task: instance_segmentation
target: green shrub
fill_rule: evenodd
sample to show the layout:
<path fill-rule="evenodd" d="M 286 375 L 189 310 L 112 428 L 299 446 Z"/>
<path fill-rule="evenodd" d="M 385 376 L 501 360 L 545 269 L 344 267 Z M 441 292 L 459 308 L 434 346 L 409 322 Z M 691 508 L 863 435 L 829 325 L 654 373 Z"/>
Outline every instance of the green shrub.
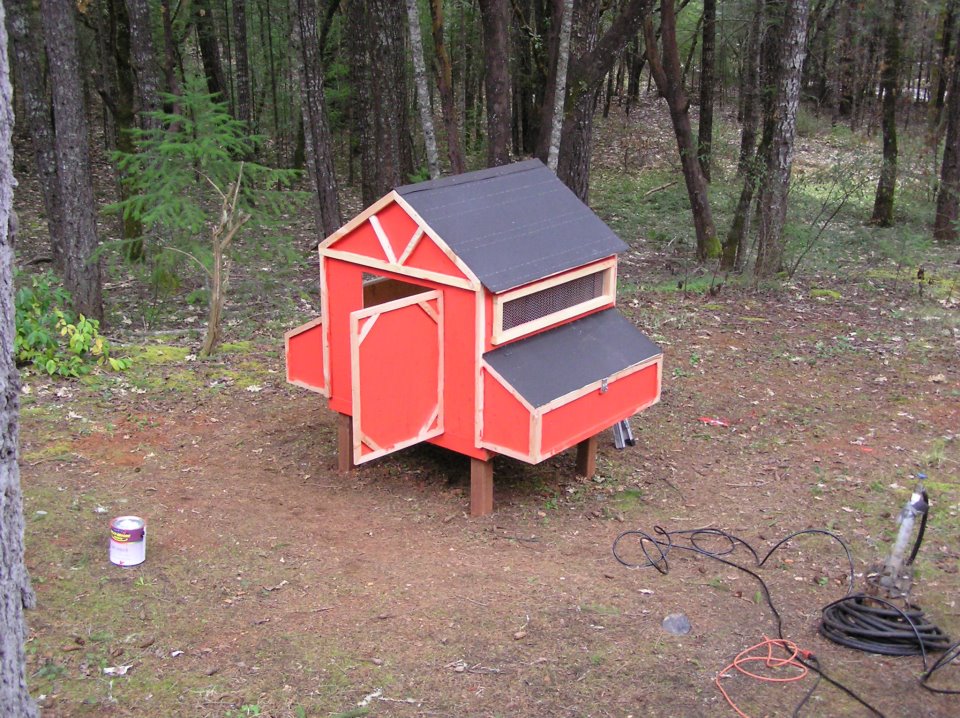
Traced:
<path fill-rule="evenodd" d="M 32 365 L 39 371 L 52 376 L 76 377 L 89 373 L 94 366 L 103 365 L 117 371 L 129 368 L 130 359 L 110 357 L 110 345 L 99 332 L 99 322 L 74 313 L 70 308 L 73 299 L 66 290 L 57 284 L 55 276 L 49 272 L 31 277 L 29 284 L 21 287 L 15 294 L 15 311 L 16 333 L 14 349 L 18 366 Z"/>

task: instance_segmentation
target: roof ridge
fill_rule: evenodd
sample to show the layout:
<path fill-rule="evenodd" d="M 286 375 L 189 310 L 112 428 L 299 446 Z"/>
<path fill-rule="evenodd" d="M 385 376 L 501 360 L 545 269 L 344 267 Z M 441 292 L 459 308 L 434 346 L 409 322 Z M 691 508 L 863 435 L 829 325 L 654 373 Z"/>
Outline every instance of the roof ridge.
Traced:
<path fill-rule="evenodd" d="M 404 196 L 412 193 L 477 182 L 512 174 L 540 169 L 546 167 L 539 159 L 534 158 L 517 162 L 449 176 L 417 183 L 399 186 L 394 189 L 399 195 Z"/>

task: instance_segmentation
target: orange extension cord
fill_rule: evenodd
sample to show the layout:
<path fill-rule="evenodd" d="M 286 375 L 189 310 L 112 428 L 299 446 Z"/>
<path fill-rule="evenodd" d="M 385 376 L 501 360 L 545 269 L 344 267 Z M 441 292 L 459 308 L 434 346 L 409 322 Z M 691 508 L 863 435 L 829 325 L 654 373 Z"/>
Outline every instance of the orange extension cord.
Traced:
<path fill-rule="evenodd" d="M 751 718 L 740 710 L 730 697 L 721 683 L 721 679 L 729 676 L 728 671 L 734 669 L 747 676 L 764 682 L 783 683 L 798 681 L 807 676 L 809 669 L 798 658 L 808 660 L 813 656 L 812 652 L 801 649 L 793 642 L 785 639 L 771 639 L 765 636 L 764 641 L 742 651 L 725 667 L 717 674 L 715 682 L 721 693 L 740 718 Z M 763 662 L 766 668 L 774 670 L 788 667 L 798 669 L 797 673 L 783 677 L 777 677 L 755 673 L 745 667 L 748 663 Z M 774 656 L 774 649 L 780 649 L 786 653 L 785 657 Z M 754 653 L 765 648 L 765 654 Z"/>

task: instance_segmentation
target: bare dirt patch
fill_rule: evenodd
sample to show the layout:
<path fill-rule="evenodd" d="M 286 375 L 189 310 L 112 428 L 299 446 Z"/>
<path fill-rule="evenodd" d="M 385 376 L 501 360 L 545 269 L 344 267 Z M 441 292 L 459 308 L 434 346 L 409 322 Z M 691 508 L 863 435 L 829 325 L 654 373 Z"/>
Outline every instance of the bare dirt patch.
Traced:
<path fill-rule="evenodd" d="M 914 473 L 926 471 L 935 508 L 920 559 L 916 598 L 945 631 L 960 637 L 958 554 L 960 375 L 955 319 L 925 320 L 937 305 L 896 295 L 907 312 L 893 316 L 885 296 L 837 302 L 812 300 L 801 291 L 769 295 L 733 290 L 719 297 L 637 293 L 634 319 L 663 343 L 667 357 L 663 402 L 633 422 L 638 446 L 620 452 L 603 436 L 596 480 L 577 479 L 569 455 L 533 468 L 505 459 L 496 466 L 496 513 L 484 519 L 467 518 L 467 462 L 433 447 L 417 447 L 344 476 L 335 474 L 335 419 L 313 396 L 284 386 L 277 355 L 251 370 L 248 353 L 227 355 L 216 363 L 172 362 L 196 376 L 195 387 L 156 388 L 145 395 L 122 389 L 137 377 L 102 377 L 59 398 L 56 385 L 30 377 L 23 432 L 29 570 L 36 583 L 39 608 L 30 614 L 30 680 L 47 716 L 111 715 L 684 716 L 732 715 L 712 681 L 736 653 L 777 630 L 752 578 L 706 559 L 672 554 L 669 574 L 623 568 L 611 557 L 611 542 L 624 529 L 719 527 L 762 548 L 803 527 L 829 527 L 851 543 L 858 575 L 885 555 Z M 839 547 L 823 539 L 801 539 L 762 571 L 790 638 L 819 656 L 822 667 L 888 715 L 954 716 L 958 699 L 928 694 L 916 682 L 921 660 L 881 658 L 836 647 L 816 635 L 820 607 L 844 594 L 846 565 Z M 145 515 L 150 529 L 146 563 L 121 570 L 107 561 L 107 520 L 124 513 Z M 727 688 L 750 715 L 788 715 L 811 684 L 752 684 L 737 678 Z M 809 715 L 869 715 L 841 692 L 822 683 L 807 709 Z M 694 627 L 687 636 L 672 636 L 659 627 L 664 615 L 685 612 Z M 104 667 L 131 666 L 125 676 L 105 676 Z M 273 348 L 254 341 L 254 356 Z M 943 677 L 957 687 L 956 668 Z"/>

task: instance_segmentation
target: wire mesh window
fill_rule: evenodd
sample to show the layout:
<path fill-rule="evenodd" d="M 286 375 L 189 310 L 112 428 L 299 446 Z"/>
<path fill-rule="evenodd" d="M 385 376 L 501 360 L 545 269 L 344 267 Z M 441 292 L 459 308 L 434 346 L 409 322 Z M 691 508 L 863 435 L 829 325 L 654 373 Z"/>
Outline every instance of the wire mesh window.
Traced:
<path fill-rule="evenodd" d="M 504 331 L 578 305 L 593 299 L 603 296 L 606 269 L 508 301 L 503 303 L 502 330 Z"/>

